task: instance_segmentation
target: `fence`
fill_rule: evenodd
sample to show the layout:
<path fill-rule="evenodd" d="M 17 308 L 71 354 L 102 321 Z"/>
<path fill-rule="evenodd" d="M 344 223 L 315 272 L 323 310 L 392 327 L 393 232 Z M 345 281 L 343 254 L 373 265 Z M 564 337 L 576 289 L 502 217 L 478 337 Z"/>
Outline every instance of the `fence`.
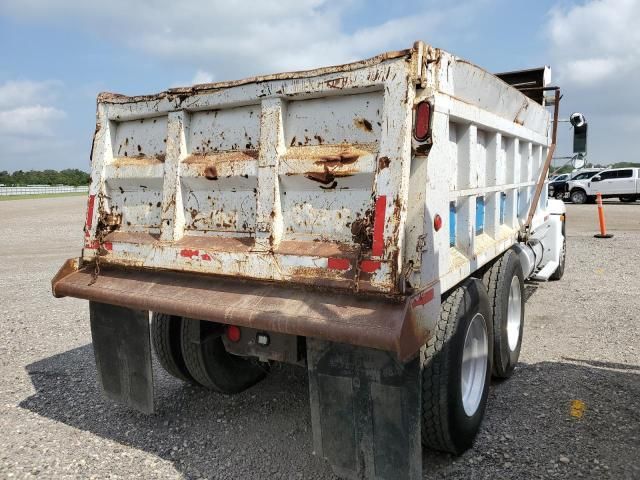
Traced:
<path fill-rule="evenodd" d="M 88 186 L 75 186 L 57 185 L 53 186 L 47 185 L 28 185 L 26 186 L 0 186 L 0 196 L 17 195 L 55 194 L 64 193 L 88 193 Z"/>

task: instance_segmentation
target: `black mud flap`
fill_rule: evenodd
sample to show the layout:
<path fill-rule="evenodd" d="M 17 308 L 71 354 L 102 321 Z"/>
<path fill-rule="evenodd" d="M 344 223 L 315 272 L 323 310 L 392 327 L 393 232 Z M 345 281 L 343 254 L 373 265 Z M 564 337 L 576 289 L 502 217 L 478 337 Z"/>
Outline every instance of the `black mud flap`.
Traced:
<path fill-rule="evenodd" d="M 153 383 L 150 339 L 149 312 L 144 310 L 137 310 L 90 301 L 90 318 L 94 352 L 99 381 L 106 396 L 115 401 L 123 403 L 144 413 L 153 413 Z"/>
<path fill-rule="evenodd" d="M 315 452 L 329 461 L 337 475 L 349 479 L 387 480 L 420 479 L 422 474 L 421 415 L 421 397 L 419 356 L 406 363 L 400 363 L 394 353 L 307 338 L 307 348 L 312 426 Z"/>

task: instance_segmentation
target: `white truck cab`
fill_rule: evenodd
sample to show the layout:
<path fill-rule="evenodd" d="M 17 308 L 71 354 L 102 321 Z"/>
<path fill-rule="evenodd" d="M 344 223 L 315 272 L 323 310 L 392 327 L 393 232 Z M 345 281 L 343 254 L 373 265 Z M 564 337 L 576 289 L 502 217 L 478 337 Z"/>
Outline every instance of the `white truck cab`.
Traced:
<path fill-rule="evenodd" d="M 568 187 L 569 197 L 573 203 L 581 204 L 593 199 L 597 193 L 601 194 L 603 198 L 611 198 L 616 197 L 625 202 L 632 202 L 640 198 L 640 168 L 620 168 L 616 169 L 610 169 L 602 171 L 588 179 L 580 181 L 570 181 Z"/>

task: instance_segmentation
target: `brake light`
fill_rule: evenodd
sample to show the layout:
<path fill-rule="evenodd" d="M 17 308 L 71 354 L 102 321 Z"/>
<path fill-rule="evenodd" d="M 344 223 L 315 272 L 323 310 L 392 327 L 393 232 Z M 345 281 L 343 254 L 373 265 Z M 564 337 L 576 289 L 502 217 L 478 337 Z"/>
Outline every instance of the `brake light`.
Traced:
<path fill-rule="evenodd" d="M 227 337 L 230 341 L 235 343 L 239 341 L 241 337 L 241 333 L 240 328 L 234 325 L 229 325 L 228 327 L 227 325 L 226 333 Z"/>
<path fill-rule="evenodd" d="M 426 141 L 430 134 L 431 106 L 426 100 L 418 104 L 415 108 L 414 137 L 417 141 L 421 142 Z"/>

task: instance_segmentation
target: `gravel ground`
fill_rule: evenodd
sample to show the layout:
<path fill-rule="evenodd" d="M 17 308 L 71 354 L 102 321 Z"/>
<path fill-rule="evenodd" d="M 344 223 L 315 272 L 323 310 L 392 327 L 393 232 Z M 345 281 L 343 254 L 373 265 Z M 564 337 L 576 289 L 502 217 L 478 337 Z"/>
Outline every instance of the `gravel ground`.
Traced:
<path fill-rule="evenodd" d="M 97 387 L 86 302 L 74 299 L 53 300 L 48 283 L 63 260 L 78 253 L 85 202 L 81 197 L 0 202 L 0 302 L 2 306 L 0 362 L 0 478 L 221 478 L 332 478 L 330 467 L 312 455 L 308 394 L 304 370 L 287 366 L 275 368 L 265 382 L 239 395 L 227 397 L 179 383 L 156 368 L 158 413 L 148 417 L 104 400 Z M 596 225 L 595 205 L 568 206 L 568 265 L 563 281 L 528 285 L 525 338 L 519 367 L 510 380 L 493 384 L 486 419 L 474 449 L 458 458 L 426 452 L 424 478 L 640 478 L 640 224 L 640 203 L 629 205 L 607 202 L 606 211 L 613 240 L 593 239 Z M 574 399 L 586 405 L 582 419 L 569 415 Z"/>

